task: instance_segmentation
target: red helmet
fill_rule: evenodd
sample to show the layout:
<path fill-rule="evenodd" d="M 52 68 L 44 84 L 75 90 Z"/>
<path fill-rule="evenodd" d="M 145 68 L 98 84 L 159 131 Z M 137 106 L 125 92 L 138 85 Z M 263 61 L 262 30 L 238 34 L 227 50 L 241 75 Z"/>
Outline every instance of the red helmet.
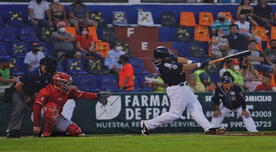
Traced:
<path fill-rule="evenodd" d="M 72 77 L 69 75 L 65 73 L 61 72 L 58 72 L 54 74 L 52 78 L 53 83 L 57 88 L 60 91 L 64 93 L 66 93 L 70 90 L 72 82 Z"/>

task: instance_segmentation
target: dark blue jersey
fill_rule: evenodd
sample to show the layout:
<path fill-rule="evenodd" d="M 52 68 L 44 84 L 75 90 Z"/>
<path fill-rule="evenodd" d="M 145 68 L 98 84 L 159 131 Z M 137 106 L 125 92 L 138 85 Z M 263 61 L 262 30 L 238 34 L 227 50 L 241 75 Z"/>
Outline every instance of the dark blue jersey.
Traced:
<path fill-rule="evenodd" d="M 28 95 L 32 95 L 37 92 L 39 92 L 39 90 L 48 84 L 50 84 L 49 83 L 51 79 L 51 75 L 46 75 L 41 73 L 39 69 L 38 69 L 34 71 L 30 71 L 26 72 L 21 76 L 19 80 L 23 83 L 24 83 L 23 88 L 23 89 L 27 96 Z"/>
<path fill-rule="evenodd" d="M 185 81 L 185 72 L 184 74 L 182 67 L 183 69 L 183 64 L 177 63 L 176 58 L 174 59 L 169 59 L 165 60 L 158 65 L 155 66 L 160 76 L 164 81 L 164 82 L 170 86 L 175 85 L 177 85 Z"/>

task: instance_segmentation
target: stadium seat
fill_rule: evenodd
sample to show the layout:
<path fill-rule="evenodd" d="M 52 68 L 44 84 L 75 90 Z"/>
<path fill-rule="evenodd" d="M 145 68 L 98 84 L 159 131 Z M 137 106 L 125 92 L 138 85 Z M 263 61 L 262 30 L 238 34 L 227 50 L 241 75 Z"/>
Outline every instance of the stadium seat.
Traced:
<path fill-rule="evenodd" d="M 22 16 L 22 12 L 18 11 L 9 11 L 8 14 L 8 25 L 13 26 L 19 27 L 24 26 L 24 21 Z"/>
<path fill-rule="evenodd" d="M 20 36 L 20 40 L 23 41 L 39 41 L 39 40 L 36 35 L 35 30 L 33 27 L 25 27 L 21 28 Z"/>
<path fill-rule="evenodd" d="M 190 47 L 189 45 L 190 55 L 191 57 L 200 58 L 204 58 L 208 57 L 208 48 L 209 50 L 208 42 L 204 42 L 194 41 L 189 43 Z"/>
<path fill-rule="evenodd" d="M 190 53 L 189 46 L 190 46 L 189 42 L 184 43 L 182 42 L 173 42 L 172 45 L 173 50 L 177 50 L 178 56 L 183 57 L 190 57 Z"/>
<path fill-rule="evenodd" d="M 210 36 L 208 27 L 200 26 L 196 26 L 194 32 L 194 40 L 199 41 L 209 42 L 210 40 Z"/>
<path fill-rule="evenodd" d="M 268 41 L 268 38 L 265 27 L 254 27 L 253 32 L 254 35 L 261 37 L 261 40 L 264 41 Z"/>
<path fill-rule="evenodd" d="M 0 26 L 3 26 L 4 24 L 4 22 L 2 16 L 0 14 Z"/>
<path fill-rule="evenodd" d="M 181 42 L 192 41 L 194 40 L 194 28 L 192 27 L 178 27 L 176 33 L 176 40 Z"/>
<path fill-rule="evenodd" d="M 153 14 L 149 11 L 138 11 L 138 13 L 137 24 L 141 26 L 150 26 L 148 27 L 154 26 L 154 21 L 152 15 Z"/>
<path fill-rule="evenodd" d="M 22 75 L 24 73 L 25 69 L 24 61 L 24 57 L 16 57 L 18 58 L 13 58 L 12 57 L 11 62 L 14 66 L 14 68 L 11 68 L 11 71 L 12 75 L 17 76 Z"/>
<path fill-rule="evenodd" d="M 9 51 L 8 53 L 9 47 L 9 43 L 1 42 L 0 43 L 0 56 L 2 57 L 9 56 Z"/>
<path fill-rule="evenodd" d="M 99 40 L 98 37 L 97 32 L 95 27 L 90 26 L 89 28 L 88 26 L 89 35 L 92 36 L 92 37 L 94 41 L 98 41 Z"/>
<path fill-rule="evenodd" d="M 62 62 L 58 62 L 56 71 L 59 72 L 64 72 L 64 66 Z"/>
<path fill-rule="evenodd" d="M 99 41 L 97 42 L 96 42 L 95 46 L 95 50 L 97 50 L 101 55 L 101 57 L 106 57 L 107 53 L 110 49 L 110 46 L 108 42 L 103 42 Z"/>
<path fill-rule="evenodd" d="M 4 28 L 0 28 L 0 41 L 9 41 L 14 42 L 12 41 L 17 41 L 17 36 L 16 32 L 17 34 L 16 28 L 11 27 L 8 27 Z"/>
<path fill-rule="evenodd" d="M 174 12 L 163 12 L 161 13 L 160 22 L 162 26 L 164 26 L 175 27 L 177 24 L 178 23 L 177 20 L 176 16 Z"/>
<path fill-rule="evenodd" d="M 11 55 L 14 57 L 25 57 L 26 53 L 31 50 L 31 47 L 29 46 L 24 42 L 16 42 L 12 43 Z"/>
<path fill-rule="evenodd" d="M 66 32 L 70 33 L 74 36 L 72 37 L 76 37 L 77 33 L 77 31 L 75 27 L 71 26 L 66 26 Z"/>
<path fill-rule="evenodd" d="M 144 63 L 142 59 L 135 58 L 131 58 L 129 61 L 131 65 L 132 65 L 134 69 L 134 73 L 146 73 L 144 67 Z"/>
<path fill-rule="evenodd" d="M 79 88 L 80 90 L 89 91 L 99 91 L 98 82 L 98 76 L 94 75 L 81 75 L 83 76 L 78 76 L 79 80 Z"/>
<path fill-rule="evenodd" d="M 231 23 L 233 23 L 234 22 L 233 17 L 231 12 L 220 12 L 224 14 L 225 14 L 227 20 Z"/>
<path fill-rule="evenodd" d="M 100 78 L 99 83 L 100 81 L 100 88 L 103 90 L 107 90 L 114 91 L 118 90 L 118 86 L 117 77 L 114 75 L 101 75 L 103 76 L 99 77 Z"/>
<path fill-rule="evenodd" d="M 210 12 L 199 12 L 199 25 L 204 26 L 211 26 L 213 24 L 214 20 L 213 14 Z"/>
<path fill-rule="evenodd" d="M 114 11 L 112 12 L 113 16 L 112 22 L 114 25 L 121 26 L 128 26 L 127 16 L 125 11 Z"/>
<path fill-rule="evenodd" d="M 159 41 L 164 42 L 172 42 L 176 41 L 176 28 L 174 27 L 160 27 L 159 30 Z"/>
<path fill-rule="evenodd" d="M 271 39 L 275 40 L 276 38 L 276 26 L 271 26 L 271 30 L 270 33 L 271 31 L 270 35 L 270 39 Z"/>
<path fill-rule="evenodd" d="M 196 23 L 195 16 L 193 12 L 181 12 L 180 17 L 180 26 L 196 26 Z"/>
<path fill-rule="evenodd" d="M 85 70 L 83 61 L 79 59 L 74 58 L 70 58 L 66 60 L 66 69 L 67 73 L 72 74 L 77 74 L 75 75 L 80 74 L 80 75 L 83 74 L 88 74 Z"/>
<path fill-rule="evenodd" d="M 53 55 L 51 47 L 52 46 L 45 42 L 38 42 L 39 46 L 41 46 L 41 49 L 43 53 L 47 56 L 49 55 Z"/>

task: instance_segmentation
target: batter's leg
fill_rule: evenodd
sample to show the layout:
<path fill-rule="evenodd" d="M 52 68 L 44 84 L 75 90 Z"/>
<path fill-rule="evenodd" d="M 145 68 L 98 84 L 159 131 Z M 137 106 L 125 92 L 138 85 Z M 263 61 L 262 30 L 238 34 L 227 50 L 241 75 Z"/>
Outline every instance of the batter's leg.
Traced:
<path fill-rule="evenodd" d="M 171 88 L 167 89 L 167 93 L 170 99 L 170 107 L 169 111 L 153 119 L 147 120 L 144 123 L 147 129 L 153 129 L 161 125 L 162 124 L 169 123 L 177 119 L 179 119 L 185 108 L 187 103 L 185 98 L 187 98 L 188 94 L 182 87 L 176 87 L 172 89 Z"/>
<path fill-rule="evenodd" d="M 246 128 L 249 132 L 258 132 L 257 127 L 256 129 L 256 125 L 254 121 L 251 116 L 250 116 L 246 118 L 245 116 L 241 116 L 242 108 L 240 106 L 239 108 L 235 110 L 239 116 L 243 117 L 242 118 Z M 247 110 L 249 113 L 248 109 Z"/>

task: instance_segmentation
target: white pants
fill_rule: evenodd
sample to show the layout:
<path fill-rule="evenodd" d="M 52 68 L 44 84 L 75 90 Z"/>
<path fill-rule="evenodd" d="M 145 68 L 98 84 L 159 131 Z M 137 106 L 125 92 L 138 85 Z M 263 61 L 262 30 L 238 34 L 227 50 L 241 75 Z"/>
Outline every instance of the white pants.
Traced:
<path fill-rule="evenodd" d="M 145 121 L 145 126 L 149 129 L 153 129 L 161 125 L 162 124 L 169 123 L 175 120 L 179 119 L 186 107 L 187 107 L 188 112 L 190 113 L 192 117 L 198 124 L 204 128 L 204 132 L 211 128 L 213 128 L 213 127 L 210 122 L 206 119 L 205 115 L 203 114 L 202 107 L 194 93 L 190 90 L 188 86 L 184 85 L 185 86 L 174 85 L 176 86 L 167 87 L 166 91 L 170 100 L 170 107 L 169 111 L 155 118 L 148 120 Z"/>
<path fill-rule="evenodd" d="M 241 105 L 239 108 L 232 110 L 231 110 L 227 108 L 222 104 L 220 105 L 221 115 L 217 117 L 213 117 L 211 121 L 212 125 L 215 127 L 220 127 L 221 123 L 226 115 L 227 113 L 232 112 L 236 112 L 240 117 L 241 115 L 242 109 Z M 257 132 L 256 126 L 251 116 L 250 116 L 246 118 L 244 117 L 246 116 L 242 116 L 243 121 L 247 130 L 250 132 Z"/>

